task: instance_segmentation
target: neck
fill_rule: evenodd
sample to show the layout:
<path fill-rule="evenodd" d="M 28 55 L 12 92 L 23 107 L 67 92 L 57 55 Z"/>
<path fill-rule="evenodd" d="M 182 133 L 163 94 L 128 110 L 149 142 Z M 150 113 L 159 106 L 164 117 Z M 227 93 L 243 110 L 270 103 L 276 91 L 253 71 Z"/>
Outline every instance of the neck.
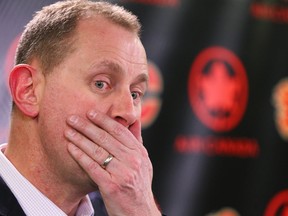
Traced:
<path fill-rule="evenodd" d="M 42 148 L 41 141 L 38 135 L 36 119 L 22 118 L 21 119 L 12 121 L 9 140 L 7 147 L 4 152 L 5 155 L 21 174 L 32 184 L 64 212 L 68 215 L 74 215 L 82 198 L 89 192 L 81 190 L 79 185 L 74 185 L 70 182 L 62 178 L 51 164 L 51 160 Z"/>

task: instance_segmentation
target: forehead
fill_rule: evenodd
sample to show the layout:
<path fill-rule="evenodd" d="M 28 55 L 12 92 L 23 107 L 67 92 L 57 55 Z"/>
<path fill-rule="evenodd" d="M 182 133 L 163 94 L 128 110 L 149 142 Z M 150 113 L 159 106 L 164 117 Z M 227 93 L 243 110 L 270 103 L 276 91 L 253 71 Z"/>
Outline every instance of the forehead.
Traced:
<path fill-rule="evenodd" d="M 76 35 L 80 46 L 81 45 L 88 45 L 92 48 L 103 49 L 107 49 L 112 48 L 124 53 L 122 55 L 129 54 L 130 62 L 135 58 L 135 60 L 140 60 L 139 57 L 146 59 L 146 54 L 143 46 L 136 32 L 114 23 L 106 18 L 99 16 L 95 16 L 82 20 L 80 20 L 76 28 Z"/>
<path fill-rule="evenodd" d="M 137 34 L 104 18 L 99 16 L 79 21 L 76 30 L 75 50 L 81 60 L 86 62 L 91 67 L 96 64 L 99 64 L 119 70 L 119 67 L 127 67 L 136 69 L 147 72 L 147 60 L 145 50 Z"/>

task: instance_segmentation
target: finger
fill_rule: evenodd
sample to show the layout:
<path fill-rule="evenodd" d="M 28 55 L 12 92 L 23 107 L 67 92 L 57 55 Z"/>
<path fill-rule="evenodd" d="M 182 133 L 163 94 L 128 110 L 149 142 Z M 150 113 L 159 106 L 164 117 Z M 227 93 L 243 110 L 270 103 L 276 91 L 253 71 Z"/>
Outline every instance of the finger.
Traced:
<path fill-rule="evenodd" d="M 93 110 L 87 113 L 88 118 L 95 124 L 100 127 L 104 130 L 106 131 L 121 143 L 131 150 L 135 149 L 134 150 L 138 149 L 141 144 L 133 134 L 125 127 L 124 126 L 108 116 L 99 112 L 96 112 Z"/>
<path fill-rule="evenodd" d="M 117 157 L 120 158 L 127 152 L 127 147 L 123 145 L 117 140 L 115 138 L 99 127 L 91 122 L 80 117 L 75 115 L 73 115 L 68 118 L 67 123 L 72 127 L 79 132 L 84 136 L 91 141 L 104 149 L 108 152 Z M 97 149 L 94 149 L 93 144 L 85 142 L 86 143 L 81 143 L 89 146 L 85 147 L 87 153 L 91 156 L 95 154 L 95 150 L 98 151 Z M 77 142 L 76 144 L 80 147 Z M 107 152 L 106 158 L 108 156 Z M 100 156 L 100 158 L 102 158 L 103 159 L 104 158 Z M 87 152 L 89 151 L 90 153 Z"/>
<path fill-rule="evenodd" d="M 71 155 L 86 172 L 91 179 L 98 187 L 103 197 L 105 204 L 113 206 L 121 201 L 123 202 L 126 200 L 133 199 L 132 202 L 136 200 L 135 199 L 138 196 L 137 193 L 141 192 L 141 198 L 143 198 L 143 193 L 142 189 L 146 190 L 148 184 L 149 189 L 151 186 L 151 182 L 150 177 L 147 181 L 148 172 L 141 172 L 140 165 L 138 170 L 134 170 L 128 169 L 118 170 L 116 175 L 110 173 L 101 168 L 101 167 L 98 163 L 94 161 L 80 149 L 72 143 L 68 143 L 68 150 Z M 108 166 L 109 167 L 113 166 L 117 167 L 119 162 L 114 158 Z M 141 188 L 141 190 L 138 189 Z"/>
<path fill-rule="evenodd" d="M 148 153 L 146 148 L 144 147 L 142 143 L 141 130 L 141 126 L 140 121 L 136 121 L 134 125 L 131 126 L 131 130 L 133 131 L 135 135 L 125 127 L 124 126 L 108 116 L 102 113 L 92 110 L 87 113 L 88 118 L 93 122 L 93 123 L 107 131 L 109 135 L 111 135 L 120 142 L 121 145 L 117 145 L 117 147 L 120 147 L 121 151 L 120 153 L 123 153 L 121 148 L 123 145 L 127 147 L 129 149 L 124 151 L 125 155 L 123 157 L 123 154 L 119 154 L 120 157 L 117 157 L 119 160 L 128 162 L 128 164 L 130 164 L 128 160 L 132 157 L 128 157 L 126 156 L 132 154 L 136 156 L 136 157 L 140 155 L 145 156 L 143 157 L 148 157 Z M 113 149 L 106 149 L 110 152 L 113 152 Z"/>
<path fill-rule="evenodd" d="M 108 170 L 111 174 L 113 172 L 115 176 L 118 176 L 124 173 L 120 170 L 124 170 L 128 166 L 122 163 L 117 165 L 116 167 L 114 162 L 113 164 L 115 165 L 111 167 L 110 162 L 108 168 L 108 164 L 105 168 L 104 164 L 107 159 L 112 154 L 108 152 L 105 149 L 91 141 L 91 140 L 84 136 L 80 133 L 70 128 L 67 128 L 64 132 L 64 136 L 72 143 L 78 147 L 83 152 L 105 169 L 110 169 Z M 135 157 L 139 160 L 139 155 L 138 157 L 136 153 L 131 156 L 127 157 L 127 155 L 126 155 L 121 158 L 127 159 L 125 160 L 131 163 L 129 164 L 133 164 L 135 165 L 137 163 L 134 163 Z M 114 160 L 117 156 L 112 155 Z M 119 158 L 123 163 L 123 159 Z"/>
<path fill-rule="evenodd" d="M 95 183 L 100 189 L 103 188 L 109 189 L 107 185 L 114 183 L 112 182 L 122 181 L 124 175 L 125 176 L 129 175 L 131 176 L 132 171 L 128 169 L 124 166 L 120 166 L 122 165 L 117 158 L 114 157 L 104 169 L 102 165 L 95 161 L 77 146 L 72 143 L 68 143 L 68 150 L 74 159 L 83 169 Z M 111 172 L 112 169 L 115 172 Z"/>
<path fill-rule="evenodd" d="M 129 129 L 131 132 L 136 138 L 139 142 L 143 144 L 143 141 L 141 131 L 141 121 L 139 120 L 137 121 L 129 127 Z"/>
<path fill-rule="evenodd" d="M 72 129 L 69 128 L 65 130 L 64 134 L 65 136 L 68 140 L 79 148 L 88 155 L 99 164 L 102 165 L 103 163 L 109 155 L 109 154 L 105 149 L 98 145 L 94 143 L 90 140 L 81 134 L 76 131 Z"/>
<path fill-rule="evenodd" d="M 69 118 L 68 123 L 70 125 L 85 136 L 91 141 L 95 143 L 106 150 L 106 151 L 110 153 L 120 161 L 121 161 L 121 164 L 113 169 L 109 167 L 109 171 L 115 174 L 120 170 L 125 170 L 125 167 L 133 167 L 138 163 L 134 163 L 143 157 L 148 157 L 148 153 L 144 146 L 140 143 L 138 148 L 130 149 L 126 147 L 125 143 L 130 142 L 132 138 L 135 147 L 139 142 L 128 130 L 120 124 L 113 120 L 112 121 L 116 123 L 122 127 L 129 132 L 129 137 L 123 139 L 123 144 L 121 143 L 108 133 L 102 129 L 96 126 L 89 121 L 82 118 L 78 116 L 71 116 L 74 118 Z M 87 142 L 79 143 L 74 141 L 76 145 L 81 146 L 82 144 L 81 150 L 85 144 L 89 146 L 84 148 L 86 153 L 97 161 L 101 166 L 106 158 L 101 160 L 102 159 L 95 158 L 93 151 L 88 147 L 95 144 Z"/>
<path fill-rule="evenodd" d="M 106 186 L 105 185 L 102 185 L 111 181 L 111 175 L 101 167 L 99 163 L 98 163 L 92 159 L 84 152 L 82 150 L 72 143 L 68 143 L 68 150 L 71 155 L 77 162 L 86 172 L 93 181 L 93 182 L 100 187 Z"/>

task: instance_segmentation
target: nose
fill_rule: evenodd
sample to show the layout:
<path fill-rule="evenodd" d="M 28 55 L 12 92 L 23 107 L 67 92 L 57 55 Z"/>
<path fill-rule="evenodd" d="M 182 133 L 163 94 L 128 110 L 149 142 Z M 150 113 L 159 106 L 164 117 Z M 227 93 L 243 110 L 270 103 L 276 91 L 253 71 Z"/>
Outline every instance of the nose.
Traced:
<path fill-rule="evenodd" d="M 138 110 L 136 106 L 134 104 L 133 98 L 132 98 L 130 90 L 128 91 L 117 94 L 117 97 L 115 97 L 110 108 L 110 116 L 120 123 L 126 127 L 128 127 L 133 124 L 136 120 L 138 116 Z"/>

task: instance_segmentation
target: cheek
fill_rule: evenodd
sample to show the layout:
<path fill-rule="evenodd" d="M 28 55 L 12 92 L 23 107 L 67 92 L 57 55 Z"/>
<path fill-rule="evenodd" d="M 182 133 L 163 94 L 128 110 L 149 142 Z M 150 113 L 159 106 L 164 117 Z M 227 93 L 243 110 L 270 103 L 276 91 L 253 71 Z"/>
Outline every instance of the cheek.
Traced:
<path fill-rule="evenodd" d="M 53 86 L 51 85 L 47 85 L 41 102 L 39 118 L 39 123 L 43 129 L 43 133 L 52 139 L 49 141 L 53 141 L 52 138 L 63 142 L 64 136 L 64 130 L 68 127 L 66 121 L 68 117 L 73 114 L 76 114 L 86 118 L 86 112 L 92 109 L 96 109 L 102 112 L 106 113 L 111 103 L 108 99 L 102 98 L 94 93 L 89 92 L 86 88 L 80 86 L 72 88 L 65 86 L 65 85 L 54 82 Z"/>
<path fill-rule="evenodd" d="M 47 88 L 46 93 L 42 99 L 38 121 L 39 130 L 39 134 L 42 144 L 42 148 L 45 153 L 49 158 L 53 158 L 54 164 L 60 164 L 64 162 L 68 164 L 74 164 L 73 160 L 67 150 L 67 146 L 68 142 L 64 136 L 64 132 L 68 127 L 66 121 L 69 115 L 74 114 L 85 116 L 88 109 L 90 105 L 87 103 L 88 99 L 87 96 L 84 98 L 80 91 L 74 92 L 67 89 L 63 90 L 63 88 L 61 89 L 52 88 L 52 89 Z"/>
<path fill-rule="evenodd" d="M 66 97 L 55 89 L 47 89 L 46 93 L 42 99 L 40 108 L 39 117 L 38 121 L 40 130 L 40 135 L 44 144 L 48 146 L 48 143 L 52 143 L 56 144 L 63 141 L 64 137 L 63 136 L 64 129 L 67 127 L 66 124 L 67 112 L 69 109 L 69 102 L 72 98 Z"/>
<path fill-rule="evenodd" d="M 47 87 L 46 94 L 45 94 L 41 103 L 40 113 L 39 117 L 40 123 L 44 124 L 43 127 L 50 127 L 45 129 L 49 131 L 45 131 L 51 133 L 50 136 L 55 136 L 52 134 L 57 134 L 58 138 L 63 136 L 64 130 L 68 127 L 66 121 L 68 117 L 73 114 L 76 114 L 86 118 L 86 114 L 88 110 L 93 109 L 97 109 L 101 111 L 105 111 L 104 104 L 100 101 L 92 94 L 86 91 L 79 89 L 71 89 L 65 88 L 62 84 L 61 88 L 51 88 Z"/>
<path fill-rule="evenodd" d="M 68 115 L 73 114 L 77 114 L 81 115 L 82 114 L 84 109 L 85 109 L 85 104 L 87 100 L 86 96 L 84 96 L 88 94 L 82 91 L 78 88 L 68 88 L 63 85 L 57 85 L 59 86 L 54 87 L 56 86 L 51 87 L 47 86 L 46 90 L 46 94 L 44 96 L 42 104 L 42 111 L 49 114 L 49 115 L 58 117 L 63 118 L 67 118 Z"/>

